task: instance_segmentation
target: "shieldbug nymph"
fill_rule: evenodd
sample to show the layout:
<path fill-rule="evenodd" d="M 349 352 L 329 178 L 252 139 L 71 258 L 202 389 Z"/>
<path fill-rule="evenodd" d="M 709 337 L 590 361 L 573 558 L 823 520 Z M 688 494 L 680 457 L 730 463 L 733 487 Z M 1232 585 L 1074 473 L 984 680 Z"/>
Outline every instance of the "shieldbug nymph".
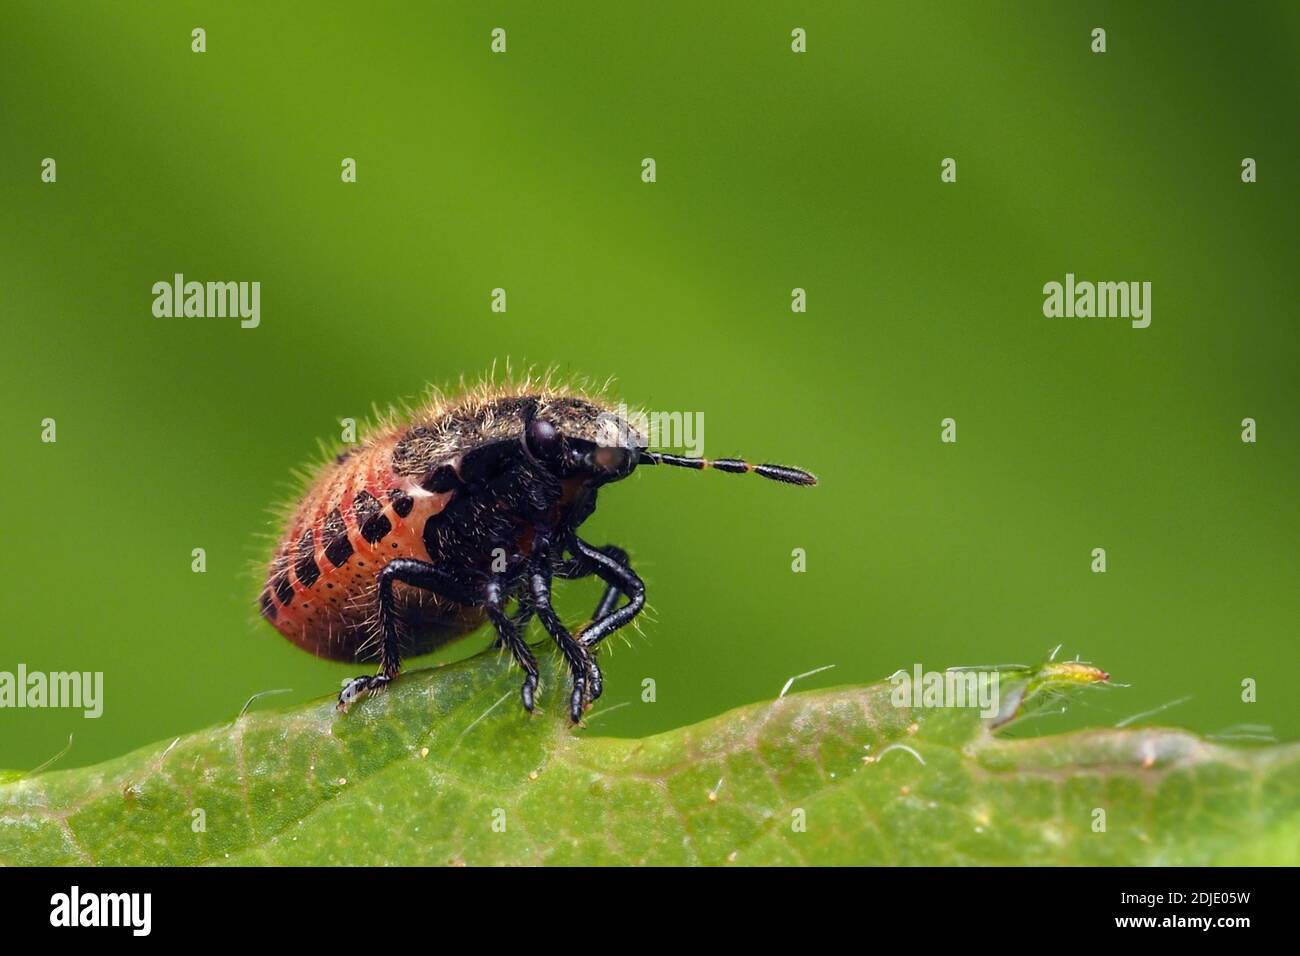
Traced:
<path fill-rule="evenodd" d="M 403 654 L 420 655 L 491 622 L 499 646 L 507 648 L 524 673 L 522 705 L 531 712 L 538 692 L 538 666 L 524 635 L 534 615 L 561 650 L 572 678 L 569 713 L 575 723 L 603 690 L 595 653 L 600 643 L 642 611 L 646 589 L 620 546 L 591 546 L 577 531 L 594 510 L 599 489 L 651 464 L 754 474 L 794 485 L 815 485 L 815 477 L 797 468 L 732 459 L 709 460 L 650 451 L 645 438 L 602 398 L 576 389 L 526 382 L 506 387 L 483 386 L 451 399 L 435 397 L 402 421 L 389 423 L 321 469 L 292 513 L 270 565 L 260 600 L 261 613 L 288 639 L 326 659 L 378 662 L 378 672 L 347 681 L 336 702 L 340 711 L 397 678 Z M 607 585 L 589 623 L 571 634 L 552 605 L 552 581 L 594 575 Z"/>

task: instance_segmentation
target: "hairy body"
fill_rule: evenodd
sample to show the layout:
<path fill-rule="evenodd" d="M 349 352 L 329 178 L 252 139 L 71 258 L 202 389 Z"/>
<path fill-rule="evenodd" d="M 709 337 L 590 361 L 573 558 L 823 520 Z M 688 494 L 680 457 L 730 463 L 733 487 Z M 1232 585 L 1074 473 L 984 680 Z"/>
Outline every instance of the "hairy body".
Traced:
<path fill-rule="evenodd" d="M 379 674 L 354 679 L 339 696 L 340 709 L 397 677 L 402 654 L 422 654 L 492 621 L 500 644 L 509 649 L 526 674 L 522 698 L 531 710 L 537 688 L 537 666 L 522 635 L 535 614 L 563 651 L 572 676 L 571 714 L 575 722 L 602 690 L 594 646 L 641 611 L 645 590 L 620 547 L 593 548 L 576 531 L 595 508 L 598 488 L 629 475 L 639 464 L 671 464 L 736 472 L 751 471 L 788 483 L 812 484 L 812 477 L 796 469 L 731 460 L 688 459 L 648 452 L 643 438 L 602 399 L 573 391 L 526 383 L 515 388 L 479 389 L 454 399 L 433 401 L 403 422 L 389 424 L 320 471 L 290 516 L 268 571 L 260 602 L 262 614 L 288 639 L 319 656 L 346 661 L 378 660 Z M 551 579 L 589 576 L 600 575 L 607 587 L 590 624 L 576 635 L 569 634 L 550 605 Z"/>

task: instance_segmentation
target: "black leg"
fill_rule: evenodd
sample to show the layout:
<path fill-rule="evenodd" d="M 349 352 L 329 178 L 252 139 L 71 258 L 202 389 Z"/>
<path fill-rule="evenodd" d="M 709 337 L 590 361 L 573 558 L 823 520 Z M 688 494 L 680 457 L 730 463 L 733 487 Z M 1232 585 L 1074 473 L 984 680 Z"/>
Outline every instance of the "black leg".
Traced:
<path fill-rule="evenodd" d="M 609 616 L 617 604 L 620 594 L 624 593 L 619 584 L 610 582 L 606 579 L 606 588 L 598 605 L 593 615 L 593 621 L 598 622 Z M 629 559 L 627 553 L 616 546 L 608 545 L 599 550 L 625 568 L 629 568 Z"/>
<path fill-rule="evenodd" d="M 531 605 L 522 605 L 513 617 L 507 616 L 504 609 L 506 593 L 503 579 L 499 577 L 489 581 L 486 590 L 486 611 L 498 634 L 496 645 L 508 648 L 526 675 L 521 691 L 522 704 L 529 713 L 533 711 L 538 682 L 538 671 L 535 659 L 523 637 L 527 624 L 534 612 Z"/>
<path fill-rule="evenodd" d="M 561 563 L 555 572 L 556 576 L 567 579 L 580 579 L 599 573 L 597 564 L 578 551 L 572 558 Z M 598 622 L 612 612 L 622 591 L 617 583 L 607 583 L 606 588 L 592 615 L 593 622 Z M 595 550 L 612 559 L 622 566 L 628 567 L 628 555 L 623 549 L 615 545 L 607 545 Z"/>
<path fill-rule="evenodd" d="M 520 600 L 519 605 L 510 619 L 521 638 L 525 639 L 527 626 L 535 615 L 535 610 L 526 601 Z M 493 649 L 500 649 L 507 646 L 499 632 L 491 645 Z"/>
<path fill-rule="evenodd" d="M 552 607 L 550 601 L 551 571 L 547 562 L 543 558 L 532 565 L 527 574 L 527 583 L 532 605 L 546 630 L 557 643 L 565 657 L 570 669 L 573 685 L 570 703 L 570 718 L 575 723 L 579 722 L 588 701 L 588 680 L 593 677 L 599 684 L 599 673 L 586 648 L 569 633 Z"/>
<path fill-rule="evenodd" d="M 596 573 L 609 585 L 591 625 L 580 634 L 580 641 L 586 648 L 593 648 L 612 633 L 630 622 L 644 608 L 645 596 L 644 584 L 626 563 L 626 554 L 616 548 L 623 561 L 610 554 L 610 548 L 596 549 L 573 534 L 569 544 L 572 551 L 592 564 Z M 620 592 L 628 597 L 628 603 L 615 610 L 614 605 Z"/>
<path fill-rule="evenodd" d="M 400 672 L 400 622 L 392 590 L 393 584 L 398 581 L 459 603 L 474 605 L 480 603 L 481 598 L 445 572 L 426 562 L 408 558 L 397 558 L 385 565 L 376 576 L 378 625 L 380 630 L 379 657 L 379 672 L 374 675 L 363 675 L 349 681 L 340 692 L 336 706 L 339 711 L 346 712 L 352 704 L 368 693 L 379 690 L 388 685 Z"/>

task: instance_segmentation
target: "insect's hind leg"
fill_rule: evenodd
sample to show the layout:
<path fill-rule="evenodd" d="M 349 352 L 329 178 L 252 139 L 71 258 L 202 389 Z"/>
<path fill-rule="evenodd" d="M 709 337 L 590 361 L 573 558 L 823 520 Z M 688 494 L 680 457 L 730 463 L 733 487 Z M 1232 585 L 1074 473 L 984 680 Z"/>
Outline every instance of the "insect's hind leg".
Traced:
<path fill-rule="evenodd" d="M 410 558 L 396 558 L 384 566 L 376 575 L 378 624 L 380 632 L 379 645 L 379 673 L 372 675 L 363 675 L 349 681 L 339 693 L 336 709 L 346 713 L 351 705 L 367 694 L 382 689 L 394 680 L 400 671 L 400 621 L 392 588 L 395 582 L 400 582 L 459 603 L 475 605 L 483 599 L 444 571 L 426 562 Z"/>

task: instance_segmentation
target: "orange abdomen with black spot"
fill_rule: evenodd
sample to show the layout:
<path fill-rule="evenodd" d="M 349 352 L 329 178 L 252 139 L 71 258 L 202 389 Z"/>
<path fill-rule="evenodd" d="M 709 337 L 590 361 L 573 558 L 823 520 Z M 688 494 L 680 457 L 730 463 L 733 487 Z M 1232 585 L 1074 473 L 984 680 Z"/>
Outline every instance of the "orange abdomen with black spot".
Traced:
<path fill-rule="evenodd" d="M 425 525 L 448 505 L 455 491 L 433 492 L 421 487 L 417 478 L 394 470 L 394 450 L 407 433 L 395 428 L 340 458 L 319 474 L 292 516 L 271 563 L 260 601 L 261 612 L 288 639 L 321 657 L 347 661 L 373 659 L 377 652 L 378 631 L 375 616 L 376 573 L 393 558 L 404 557 L 437 564 L 438 556 L 429 554 L 424 535 Z M 481 609 L 463 607 L 419 590 L 403 588 L 397 596 L 410 632 L 405 636 L 411 652 L 421 653 L 475 629 L 484 621 Z"/>

